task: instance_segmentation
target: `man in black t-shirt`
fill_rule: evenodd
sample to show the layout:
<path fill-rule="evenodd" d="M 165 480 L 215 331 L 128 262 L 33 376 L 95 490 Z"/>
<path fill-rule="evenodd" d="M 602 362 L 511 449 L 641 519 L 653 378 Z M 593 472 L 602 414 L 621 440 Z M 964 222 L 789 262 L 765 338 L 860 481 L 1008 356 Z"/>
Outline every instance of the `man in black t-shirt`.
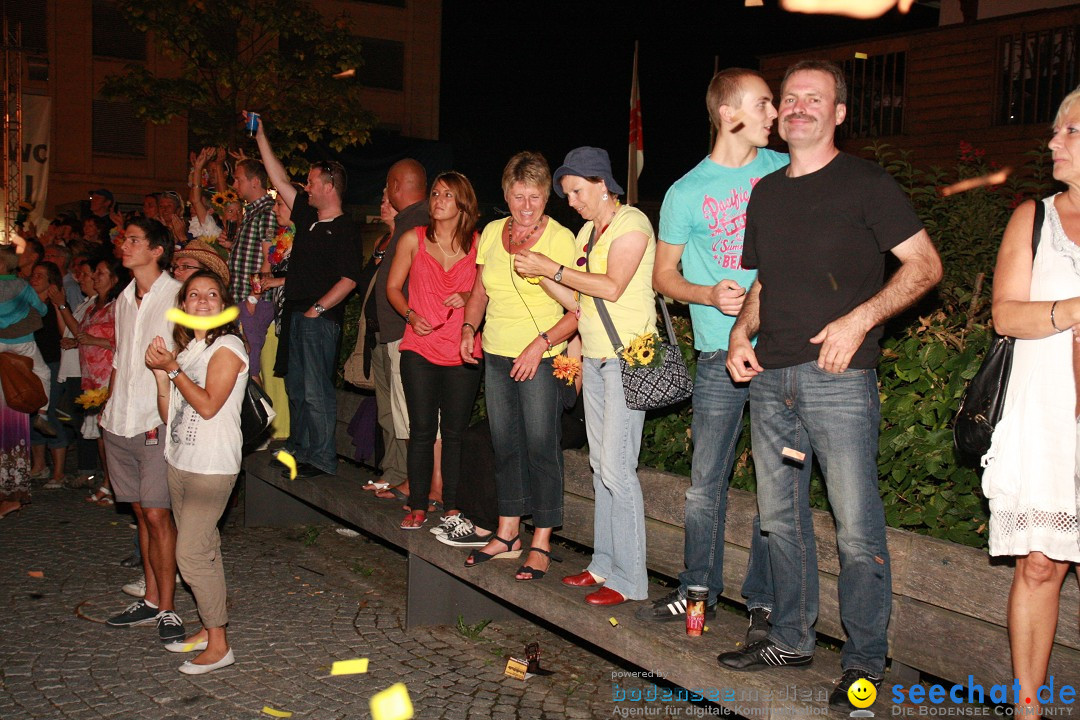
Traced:
<path fill-rule="evenodd" d="M 840 659 L 844 675 L 830 696 L 830 707 L 847 712 L 853 710 L 847 698 L 847 689 L 861 678 L 877 686 L 883 677 L 891 603 L 891 577 L 876 462 L 880 417 L 876 367 L 883 322 L 913 303 L 941 279 L 941 263 L 931 241 L 900 188 L 880 166 L 839 152 L 834 143 L 834 128 L 845 120 L 846 85 L 841 71 L 830 62 L 802 61 L 789 68 L 782 83 L 779 108 L 780 134 L 789 144 L 790 165 L 763 178 L 755 188 L 748 205 L 743 264 L 759 271 L 731 333 L 727 366 L 735 381 L 750 381 L 751 424 L 762 531 L 769 535 L 769 555 L 776 589 L 769 637 L 718 657 L 721 665 L 741 670 L 810 664 L 813 656 L 818 605 L 818 573 L 812 533 L 806 540 L 800 526 L 808 516 L 809 468 L 816 453 L 824 473 L 835 520 L 840 562 L 839 593 L 842 623 L 848 634 Z M 885 253 L 891 253 L 901 262 L 898 270 L 884 282 Z"/>
<path fill-rule="evenodd" d="M 335 161 L 316 163 L 309 171 L 303 193 L 292 186 L 282 164 L 274 155 L 264 131 L 264 117 L 260 117 L 256 138 L 264 166 L 271 181 L 291 211 L 291 218 L 296 230 L 286 281 L 284 315 L 287 319 L 288 371 L 285 379 L 290 411 L 290 434 L 284 448 L 298 461 L 297 477 L 308 478 L 336 474 L 337 458 L 335 446 L 336 398 L 333 380 L 337 369 L 337 351 L 344 311 L 344 302 L 355 287 L 362 270 L 362 250 L 360 228 L 341 210 L 346 184 L 344 168 Z"/>

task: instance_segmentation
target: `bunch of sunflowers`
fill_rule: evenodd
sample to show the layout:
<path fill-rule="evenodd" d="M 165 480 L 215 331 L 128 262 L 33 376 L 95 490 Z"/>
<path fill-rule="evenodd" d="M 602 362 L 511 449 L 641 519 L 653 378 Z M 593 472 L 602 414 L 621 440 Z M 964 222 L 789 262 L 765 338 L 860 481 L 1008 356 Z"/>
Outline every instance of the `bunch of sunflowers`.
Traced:
<path fill-rule="evenodd" d="M 658 367 L 663 361 L 664 349 L 657 334 L 653 333 L 644 333 L 634 338 L 622 351 L 622 357 L 629 367 Z"/>
<path fill-rule="evenodd" d="M 553 357 L 553 374 L 556 379 L 565 381 L 568 386 L 573 385 L 576 378 L 580 376 L 582 369 L 580 360 L 561 354 Z"/>
<path fill-rule="evenodd" d="M 86 410 L 102 406 L 109 396 L 109 387 L 101 387 L 96 389 L 86 390 L 74 400 Z"/>
<path fill-rule="evenodd" d="M 230 204 L 239 203 L 240 199 L 237 193 L 231 189 L 217 192 L 211 197 L 211 203 L 219 214 L 224 213 L 225 208 Z"/>

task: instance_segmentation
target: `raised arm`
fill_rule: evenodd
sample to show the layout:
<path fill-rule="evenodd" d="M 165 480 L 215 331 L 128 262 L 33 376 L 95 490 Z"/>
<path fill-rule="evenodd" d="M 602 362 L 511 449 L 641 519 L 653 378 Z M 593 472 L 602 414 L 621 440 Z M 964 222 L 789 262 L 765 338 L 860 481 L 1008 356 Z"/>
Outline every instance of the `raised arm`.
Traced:
<path fill-rule="evenodd" d="M 214 148 L 206 147 L 194 158 L 192 182 L 189 193 L 189 200 L 200 224 L 205 223 L 208 212 L 204 199 L 201 184 L 201 176 L 207 163 L 215 152 Z M 221 191 L 223 186 L 217 186 Z"/>
<path fill-rule="evenodd" d="M 291 183 L 283 164 L 274 154 L 265 133 L 265 117 L 260 115 L 258 127 L 255 138 L 260 152 L 261 159 L 271 182 L 287 206 L 291 209 L 297 193 L 296 189 Z M 245 111 L 243 119 L 247 120 L 247 115 Z"/>

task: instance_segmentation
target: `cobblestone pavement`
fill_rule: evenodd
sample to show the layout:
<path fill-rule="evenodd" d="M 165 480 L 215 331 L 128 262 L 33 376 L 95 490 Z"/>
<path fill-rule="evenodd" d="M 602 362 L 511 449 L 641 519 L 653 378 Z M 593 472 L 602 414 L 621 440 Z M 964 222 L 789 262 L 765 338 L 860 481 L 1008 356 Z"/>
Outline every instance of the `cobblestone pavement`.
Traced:
<path fill-rule="evenodd" d="M 369 718 L 369 696 L 399 681 L 407 684 L 418 718 L 479 719 L 612 717 L 626 706 L 611 699 L 612 672 L 627 671 L 526 621 L 492 623 L 474 641 L 450 626 L 404 630 L 405 557 L 366 538 L 342 538 L 330 528 L 246 529 L 231 515 L 223 531 L 223 552 L 229 590 L 230 640 L 237 657 L 235 666 L 195 678 L 176 672 L 184 657 L 162 650 L 153 625 L 114 630 L 101 623 L 132 600 L 119 587 L 139 576 L 116 562 L 132 550 L 128 515 L 84 503 L 85 490 L 36 491 L 33 505 L 0 521 L 0 601 L 4 602 L 0 633 L 0 718 L 230 719 L 263 717 L 263 706 L 292 712 L 295 718 Z M 556 674 L 521 682 L 502 675 L 506 655 L 517 654 L 533 639 L 541 642 L 543 666 Z M 359 657 L 371 659 L 367 675 L 329 676 L 332 661 Z M 177 594 L 177 609 L 190 629 L 199 621 L 189 592 Z M 704 709 L 667 705 L 653 714 L 686 716 Z M 621 688 L 648 687 L 647 681 L 617 678 Z"/>

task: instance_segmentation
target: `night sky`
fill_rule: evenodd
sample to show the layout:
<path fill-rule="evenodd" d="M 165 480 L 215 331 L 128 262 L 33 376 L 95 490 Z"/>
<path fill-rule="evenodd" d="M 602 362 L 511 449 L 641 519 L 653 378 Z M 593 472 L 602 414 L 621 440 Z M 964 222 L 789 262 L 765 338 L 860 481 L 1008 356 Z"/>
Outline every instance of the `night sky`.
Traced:
<path fill-rule="evenodd" d="M 756 68 L 758 56 L 937 26 L 937 9 L 916 5 L 907 16 L 894 11 L 876 22 L 782 12 L 778 0 L 765 0 L 766 8 L 744 8 L 742 0 L 687 2 L 680 0 L 636 0 L 621 2 L 546 0 L 449 0 L 443 4 L 441 140 L 452 145 L 455 167 L 470 177 L 482 201 L 501 203 L 500 176 L 509 156 L 523 149 L 542 151 L 554 170 L 573 146 L 596 145 L 611 153 L 615 177 L 623 184 L 626 177 L 628 117 L 634 41 L 640 41 L 639 73 L 644 131 L 645 163 L 638 187 L 642 201 L 660 201 L 669 186 L 708 153 L 709 126 L 703 98 L 718 54 L 720 69 L 735 65 Z"/>

